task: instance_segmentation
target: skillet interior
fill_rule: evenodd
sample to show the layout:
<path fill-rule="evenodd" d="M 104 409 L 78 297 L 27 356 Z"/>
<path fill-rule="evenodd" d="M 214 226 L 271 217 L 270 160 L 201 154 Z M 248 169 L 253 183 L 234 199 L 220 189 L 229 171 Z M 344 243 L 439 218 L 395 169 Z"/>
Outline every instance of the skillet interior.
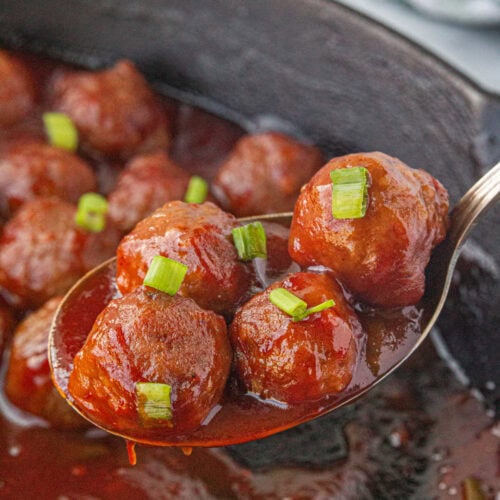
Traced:
<path fill-rule="evenodd" d="M 450 191 L 452 204 L 487 167 L 500 157 L 500 98 L 489 95 L 418 47 L 381 26 L 333 2 L 314 0 L 297 1 L 261 0 L 238 4 L 228 1 L 205 0 L 202 5 L 192 0 L 161 2 L 157 0 L 129 1 L 48 0 L 42 3 L 33 0 L 4 6 L 0 15 L 0 30 L 5 44 L 30 49 L 95 68 L 121 57 L 131 57 L 162 89 L 243 123 L 248 128 L 265 128 L 276 123 L 305 135 L 330 155 L 354 151 L 378 149 L 399 157 L 412 166 L 422 166 L 442 180 Z M 500 237 L 494 230 L 500 223 L 498 206 L 473 234 L 483 251 L 469 253 L 460 268 L 464 277 L 458 285 L 441 322 L 441 330 L 450 349 L 477 385 L 483 387 L 489 379 L 500 383 L 500 369 L 495 355 L 499 337 L 500 291 L 499 287 Z M 305 455 L 319 460 L 314 466 L 336 459 L 335 450 L 343 447 L 343 434 L 333 431 L 348 418 L 352 409 L 328 417 L 328 427 L 333 436 L 329 450 L 319 451 L 310 434 L 323 431 L 322 423 L 314 424 L 297 440 L 293 433 L 254 445 L 233 449 L 234 456 L 256 468 L 277 462 L 276 449 L 294 443 L 299 452 L 285 461 L 299 464 Z M 437 366 L 432 373 L 442 378 L 438 391 L 452 384 Z M 414 367 L 394 375 L 410 381 Z M 488 398 L 498 405 L 498 390 L 485 392 Z M 434 358 L 429 349 L 422 356 Z"/>

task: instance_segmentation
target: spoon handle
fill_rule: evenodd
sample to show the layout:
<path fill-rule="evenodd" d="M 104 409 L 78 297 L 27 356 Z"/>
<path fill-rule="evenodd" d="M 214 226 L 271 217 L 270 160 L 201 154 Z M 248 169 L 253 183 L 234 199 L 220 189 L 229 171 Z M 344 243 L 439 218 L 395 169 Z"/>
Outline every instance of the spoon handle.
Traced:
<path fill-rule="evenodd" d="M 293 212 L 283 212 L 279 213 L 272 213 L 268 214 L 256 215 L 237 218 L 240 223 L 249 223 L 257 221 L 266 221 L 277 222 L 281 220 L 283 222 L 290 221 L 293 215 Z"/>
<path fill-rule="evenodd" d="M 464 195 L 454 208 L 451 215 L 451 225 L 448 233 L 448 237 L 454 244 L 457 249 L 461 247 L 470 233 L 475 223 L 486 211 L 491 206 L 500 198 L 500 161 L 477 181 Z"/>

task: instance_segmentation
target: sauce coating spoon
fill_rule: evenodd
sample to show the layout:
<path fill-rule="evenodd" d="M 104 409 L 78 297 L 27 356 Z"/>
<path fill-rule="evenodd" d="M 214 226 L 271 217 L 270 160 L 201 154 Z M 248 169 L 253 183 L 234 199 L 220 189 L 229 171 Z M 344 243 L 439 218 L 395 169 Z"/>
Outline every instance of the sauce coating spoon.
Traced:
<path fill-rule="evenodd" d="M 131 441 L 160 446 L 222 446 L 240 443 L 268 436 L 325 414 L 356 399 L 372 388 L 408 359 L 424 341 L 438 318 L 448 294 L 452 277 L 461 248 L 474 225 L 482 216 L 500 197 L 500 162 L 474 184 L 461 199 L 451 212 L 449 229 L 446 239 L 433 252 L 427 271 L 426 289 L 424 297 L 419 305 L 419 328 L 414 328 L 414 320 L 400 315 L 393 317 L 389 315 L 376 318 L 377 329 L 371 332 L 372 324 L 369 316 L 361 317 L 363 325 L 372 338 L 350 384 L 343 392 L 317 401 L 287 406 L 283 406 L 266 403 L 254 397 L 240 393 L 230 383 L 222 401 L 200 427 L 188 433 L 164 435 L 164 431 L 152 428 L 139 428 L 131 435 L 124 435 L 98 424 L 103 429 Z M 118 295 L 115 279 L 115 259 L 110 259 L 91 271 L 75 284 L 62 301 L 53 320 L 49 340 L 49 360 L 54 382 L 59 392 L 76 411 L 93 423 L 68 392 L 68 379 L 73 367 L 73 358 L 82 346 L 96 318 L 111 299 Z M 284 213 L 242 218 L 239 222 L 249 222 L 258 220 L 277 221 L 290 220 L 292 213 Z M 397 341 L 390 349 L 384 349 L 384 339 L 376 334 L 380 332 L 390 332 Z"/>

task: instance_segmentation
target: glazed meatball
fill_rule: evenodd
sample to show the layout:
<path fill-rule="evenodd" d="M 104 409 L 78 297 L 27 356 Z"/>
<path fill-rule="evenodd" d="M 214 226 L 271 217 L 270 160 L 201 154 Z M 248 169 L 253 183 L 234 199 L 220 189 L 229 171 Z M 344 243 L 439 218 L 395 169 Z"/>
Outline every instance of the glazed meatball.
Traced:
<path fill-rule="evenodd" d="M 134 157 L 129 163 L 119 177 L 116 187 L 109 195 L 109 212 L 110 216 L 120 229 L 125 232 L 129 231 L 142 219 L 169 201 L 183 199 L 186 191 L 190 176 L 187 172 L 178 166 L 162 151 Z"/>
<path fill-rule="evenodd" d="M 412 169 L 397 159 L 381 153 L 359 153 L 333 159 L 314 176 L 302 192 L 296 204 L 291 228 L 289 249 L 292 258 L 302 266 L 322 265 L 332 270 L 340 281 L 360 299 L 374 305 L 385 307 L 403 306 L 417 303 L 424 293 L 424 270 L 429 260 L 432 248 L 444 239 L 448 223 L 448 195 L 442 185 L 429 174 L 421 170 Z M 368 205 L 365 217 L 354 219 L 335 219 L 332 214 L 332 185 L 330 174 L 331 170 L 356 166 L 365 166 L 369 174 Z"/>
<path fill-rule="evenodd" d="M 183 263 L 189 267 L 179 292 L 180 295 L 193 298 L 202 307 L 220 313 L 231 314 L 248 290 L 250 281 L 248 268 L 240 261 L 232 241 L 231 230 L 238 225 L 236 219 L 210 202 L 202 204 L 189 204 L 178 201 L 173 201 L 156 210 L 152 215 L 138 223 L 134 229 L 121 241 L 117 251 L 117 286 L 123 294 L 130 292 L 142 284 L 152 258 L 156 255 L 162 255 Z"/>
<path fill-rule="evenodd" d="M 61 298 L 55 297 L 49 301 L 41 308 L 29 315 L 19 324 L 14 333 L 5 383 L 5 392 L 11 402 L 23 410 L 41 417 L 51 423 L 54 427 L 63 428 L 75 428 L 87 425 L 85 421 L 73 410 L 58 393 L 51 380 L 47 349 L 51 322 Z"/>
<path fill-rule="evenodd" d="M 175 125 L 175 132 L 172 145 L 172 156 L 182 166 L 207 178 L 212 178 L 217 168 L 230 152 L 236 142 L 242 136 L 242 130 L 236 125 L 211 114 L 201 109 L 182 104 L 178 107 Z"/>
<path fill-rule="evenodd" d="M 62 294 L 80 277 L 86 272 L 108 258 L 112 257 L 119 242 L 120 232 L 109 223 L 101 233 L 91 233 L 77 226 L 74 221 L 76 210 L 75 206 L 57 198 L 38 198 L 22 206 L 5 226 L 0 242 L 0 285 L 4 290 L 8 302 L 17 307 L 37 307 L 53 296 Z"/>
<path fill-rule="evenodd" d="M 75 358 L 73 370 L 70 375 L 68 388 L 71 395 L 90 417 L 107 428 L 136 435 L 141 427 L 163 427 L 177 433 L 198 427 L 221 397 L 230 370 L 231 354 L 226 325 L 224 319 L 213 312 L 202 309 L 191 299 L 169 295 L 141 286 L 133 292 L 111 302 L 98 317 L 84 345 Z M 139 409 L 140 401 L 136 392 L 137 382 L 149 382 L 167 384 L 171 387 L 171 419 L 147 418 Z"/>
<path fill-rule="evenodd" d="M 33 108 L 35 104 L 35 94 L 34 85 L 30 75 L 27 69 L 22 62 L 4 50 L 0 50 L 0 127 L 9 126 L 19 121 L 27 115 Z"/>
<path fill-rule="evenodd" d="M 244 216 L 292 210 L 300 189 L 323 164 L 322 155 L 316 147 L 302 144 L 280 133 L 265 133 L 245 136 L 239 140 L 228 158 L 220 168 L 213 183 L 213 192 L 220 202 L 222 207 L 240 217 Z"/>
<path fill-rule="evenodd" d="M 137 153 L 151 151 L 168 146 L 170 138 L 169 120 L 144 78 L 130 61 L 120 61 L 113 68 L 97 72 L 83 71 L 61 75 L 54 81 L 53 96 L 54 106 L 71 117 L 78 129 L 82 144 L 86 147 L 112 157 L 120 157 L 127 158 Z"/>
<path fill-rule="evenodd" d="M 6 217 L 8 217 L 25 202 L 39 196 L 45 197 L 56 196 L 71 202 L 76 203 L 83 193 L 96 190 L 96 178 L 91 168 L 77 156 L 67 151 L 39 142 L 29 142 L 27 143 L 16 143 L 0 156 L 0 213 Z"/>
<path fill-rule="evenodd" d="M 337 393 L 346 388 L 352 377 L 362 333 L 362 329 L 356 315 L 346 301 L 338 284 L 326 274 L 298 273 L 289 276 L 283 281 L 275 283 L 263 292 L 256 295 L 238 310 L 230 327 L 230 336 L 235 354 L 235 365 L 238 376 L 248 391 L 264 398 L 292 404 L 315 400 Z M 311 307 L 330 299 L 336 301 L 334 306 L 296 322 L 269 300 L 270 292 L 277 288 L 284 288 L 303 300 Z"/>

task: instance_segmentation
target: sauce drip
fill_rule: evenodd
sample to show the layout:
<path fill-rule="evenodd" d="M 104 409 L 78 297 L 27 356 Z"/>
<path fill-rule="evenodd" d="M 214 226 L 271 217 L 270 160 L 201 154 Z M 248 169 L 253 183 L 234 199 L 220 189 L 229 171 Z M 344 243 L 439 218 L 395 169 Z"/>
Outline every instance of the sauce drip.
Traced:
<path fill-rule="evenodd" d="M 136 465 L 137 463 L 136 444 L 134 441 L 126 440 L 126 443 L 127 453 L 130 465 Z"/>

